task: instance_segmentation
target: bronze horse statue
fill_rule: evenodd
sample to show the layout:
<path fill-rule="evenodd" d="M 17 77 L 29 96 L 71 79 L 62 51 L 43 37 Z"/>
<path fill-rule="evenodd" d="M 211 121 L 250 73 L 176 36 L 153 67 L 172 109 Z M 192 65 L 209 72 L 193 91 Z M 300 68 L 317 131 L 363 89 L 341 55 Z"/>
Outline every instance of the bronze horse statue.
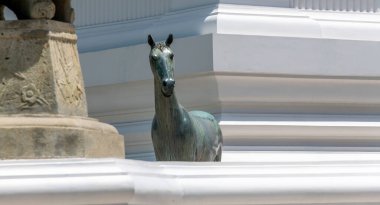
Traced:
<path fill-rule="evenodd" d="M 187 112 L 182 105 L 178 102 L 174 89 L 175 84 L 174 75 L 174 55 L 170 46 L 173 41 L 173 36 L 171 33 L 165 43 L 155 43 L 151 35 L 148 36 L 148 43 L 151 47 L 149 58 L 151 67 L 154 77 L 155 101 L 155 116 L 153 120 L 151 134 L 155 153 L 157 161 L 221 161 L 222 151 L 222 133 L 217 121 L 211 114 L 201 111 L 195 111 Z"/>

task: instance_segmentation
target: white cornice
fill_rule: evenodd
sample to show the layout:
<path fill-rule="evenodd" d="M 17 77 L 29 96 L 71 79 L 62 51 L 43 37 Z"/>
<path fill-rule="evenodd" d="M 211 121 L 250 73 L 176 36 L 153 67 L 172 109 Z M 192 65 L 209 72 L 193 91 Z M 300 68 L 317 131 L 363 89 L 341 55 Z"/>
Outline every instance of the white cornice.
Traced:
<path fill-rule="evenodd" d="M 280 4 L 273 4 L 271 0 L 266 4 L 261 1 L 254 1 L 242 0 L 235 2 L 228 0 L 221 0 L 193 1 L 186 3 L 181 0 L 172 0 L 169 5 L 165 3 L 155 8 L 149 0 L 145 0 L 138 3 L 133 0 L 129 0 L 132 4 L 122 3 L 127 7 L 140 5 L 144 9 L 131 12 L 123 17 L 114 16 L 121 12 L 111 12 L 103 18 L 102 10 L 110 7 L 100 6 L 107 3 L 98 4 L 93 3 L 80 14 L 77 21 L 79 40 L 79 48 L 81 52 L 88 52 L 145 43 L 147 34 L 151 33 L 155 35 L 157 39 L 164 39 L 168 33 L 172 33 L 177 37 L 195 36 L 213 33 L 224 34 L 247 35 L 273 36 L 306 38 L 337 39 L 372 41 L 379 41 L 380 23 L 380 17 L 374 12 L 327 12 L 310 9 L 303 10 L 286 7 L 289 2 L 282 1 L 282 9 Z M 92 13 L 86 10 L 95 6 L 101 7 L 99 13 Z M 91 0 L 78 1 L 79 14 L 85 6 L 80 4 Z M 105 0 L 96 0 L 100 2 Z"/>
<path fill-rule="evenodd" d="M 76 25 L 79 27 L 83 27 L 134 20 L 161 16 L 171 12 L 195 8 L 206 5 L 226 4 L 265 7 L 271 7 L 294 8 L 304 10 L 324 11 L 343 12 L 357 12 L 370 13 L 377 12 L 380 5 L 379 0 L 194 0 L 190 1 L 182 0 L 77 0 L 72 3 L 74 8 L 77 10 L 77 16 Z"/>
<path fill-rule="evenodd" d="M 331 39 L 361 40 L 364 41 L 379 41 L 380 25 L 380 16 L 373 13 L 354 13 L 344 12 L 338 13 L 326 12 L 322 12 L 310 10 L 299 10 L 286 8 L 261 7 L 242 5 L 220 4 L 215 12 L 217 13 L 217 34 L 224 34 L 247 35 L 272 36 L 306 38 Z"/>
<path fill-rule="evenodd" d="M 289 8 L 292 0 L 190 0 L 192 1 L 184 0 L 76 0 L 71 3 L 76 10 L 76 20 L 75 24 L 79 27 L 84 27 L 102 24 L 114 23 L 124 21 L 128 21 L 153 17 L 159 17 L 166 14 L 184 10 L 195 9 L 208 5 L 216 5 L 220 3 L 229 4 L 239 4 L 256 6 L 279 7 Z"/>
<path fill-rule="evenodd" d="M 343 205 L 380 203 L 380 157 L 378 153 L 360 155 L 352 153 L 325 155 L 299 153 L 295 154 L 288 154 L 271 152 L 254 155 L 251 163 L 182 163 L 168 162 L 152 163 L 135 161 L 106 159 L 76 160 L 0 161 L 0 205 L 22 205 L 26 204 L 37 205 L 80 205 L 87 204 L 100 205 L 125 204 L 166 205 L 173 204 L 177 205 L 186 204 L 222 204 L 247 205 L 270 204 L 282 205 L 297 204 L 309 205 L 316 204 Z"/>

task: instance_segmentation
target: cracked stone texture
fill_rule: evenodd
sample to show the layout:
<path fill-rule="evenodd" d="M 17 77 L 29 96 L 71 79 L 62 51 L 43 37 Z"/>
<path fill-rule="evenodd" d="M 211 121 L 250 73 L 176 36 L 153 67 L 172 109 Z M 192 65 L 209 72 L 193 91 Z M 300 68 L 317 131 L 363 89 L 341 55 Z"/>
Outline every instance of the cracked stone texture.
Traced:
<path fill-rule="evenodd" d="M 111 157 L 124 158 L 124 140 L 114 127 L 88 118 L 86 98 L 76 42 L 77 38 L 74 27 L 70 24 L 51 20 L 24 20 L 22 21 L 0 21 L 0 159 L 37 159 L 60 158 L 107 158 Z"/>

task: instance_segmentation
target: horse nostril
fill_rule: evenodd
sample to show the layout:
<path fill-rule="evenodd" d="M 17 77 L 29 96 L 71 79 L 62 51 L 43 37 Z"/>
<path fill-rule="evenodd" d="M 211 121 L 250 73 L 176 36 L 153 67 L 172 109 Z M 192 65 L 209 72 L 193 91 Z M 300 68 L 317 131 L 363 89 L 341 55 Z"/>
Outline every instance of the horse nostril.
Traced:
<path fill-rule="evenodd" d="M 165 79 L 167 80 L 163 80 L 162 83 L 163 87 L 167 87 L 171 88 L 174 87 L 175 83 L 175 81 L 171 79 Z"/>

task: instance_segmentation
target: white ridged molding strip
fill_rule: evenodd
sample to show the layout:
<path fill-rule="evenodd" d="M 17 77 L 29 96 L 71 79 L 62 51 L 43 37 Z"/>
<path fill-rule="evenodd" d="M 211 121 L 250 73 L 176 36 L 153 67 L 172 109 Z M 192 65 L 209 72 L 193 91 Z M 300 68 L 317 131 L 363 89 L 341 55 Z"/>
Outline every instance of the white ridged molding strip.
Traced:
<path fill-rule="evenodd" d="M 378 12 L 378 11 L 380 7 L 380 1 L 378 0 L 293 0 L 292 3 L 292 7 L 299 9 L 313 10 L 324 11 L 335 11 L 356 12 Z"/>
<path fill-rule="evenodd" d="M 89 204 L 93 205 L 150 204 L 200 204 L 207 205 L 211 204 L 258 205 L 271 204 L 282 205 L 309 204 L 349 205 L 380 204 L 380 155 L 375 153 L 362 154 L 358 153 L 318 156 L 318 154 L 302 153 L 296 154 L 282 158 L 282 153 L 258 153 L 258 157 L 249 163 L 165 163 L 107 159 L 77 160 L 6 161 L 0 161 L 0 205 L 7 205 L 70 205 Z"/>

